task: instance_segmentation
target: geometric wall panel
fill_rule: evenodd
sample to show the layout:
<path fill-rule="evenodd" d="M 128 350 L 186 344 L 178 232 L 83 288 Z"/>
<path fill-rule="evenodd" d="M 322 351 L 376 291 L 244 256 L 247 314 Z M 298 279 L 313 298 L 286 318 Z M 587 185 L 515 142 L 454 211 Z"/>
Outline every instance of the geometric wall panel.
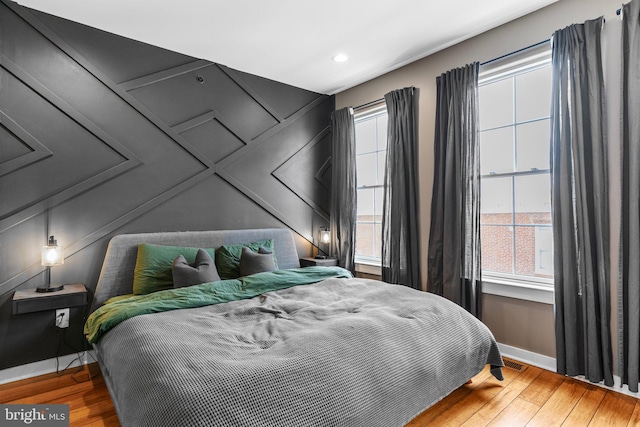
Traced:
<path fill-rule="evenodd" d="M 34 151 L 28 144 L 24 143 L 6 128 L 0 121 L 0 149 L 2 150 L 0 153 L 0 166 L 14 159 L 31 153 Z"/>
<path fill-rule="evenodd" d="M 327 169 L 327 156 L 330 156 L 330 145 L 327 139 L 329 135 L 328 129 L 324 129 L 322 133 L 318 135 L 292 156 L 273 172 L 273 175 L 312 207 L 328 221 L 330 209 L 326 184 L 317 178 Z"/>
<path fill-rule="evenodd" d="M 8 0 L 0 0 L 0 82 L 0 287 L 0 369 L 55 357 L 57 335 L 47 313 L 11 316 L 11 297 L 15 290 L 33 288 L 47 281 L 36 253 L 51 233 L 65 249 L 65 264 L 52 269 L 52 281 L 64 283 L 83 282 L 93 292 L 109 238 L 120 233 L 262 227 L 288 227 L 296 233 L 296 243 L 301 256 L 311 256 L 318 227 L 329 223 L 330 147 L 329 117 L 334 108 L 334 98 L 243 73 L 227 67 L 117 36 L 25 8 Z M 72 330 L 81 331 L 81 312 L 71 313 Z M 82 347 L 82 336 L 67 336 L 76 347 Z"/>
<path fill-rule="evenodd" d="M 321 167 L 315 175 L 315 179 L 320 183 L 329 191 L 331 187 L 331 158 L 328 158 Z"/>
<path fill-rule="evenodd" d="M 3 187 L 12 189 L 11 197 L 5 197 L 0 207 L 0 233 L 11 227 L 11 222 L 18 222 L 57 205 L 123 173 L 140 163 L 139 158 L 102 129 L 33 77 L 19 65 L 0 52 L 0 78 L 3 82 L 0 118 L 4 119 L 7 128 L 26 145 L 34 149 L 32 153 L 14 160 L 9 164 L 4 164 Z M 85 161 L 92 156 L 93 161 Z M 41 161 L 36 165 L 30 166 L 37 161 Z M 2 283 L 0 275 L 0 288 Z"/>
<path fill-rule="evenodd" d="M 306 91 L 301 91 L 296 88 L 276 81 L 264 79 L 260 77 L 228 68 L 223 66 L 224 71 L 237 82 L 251 89 L 250 92 L 253 97 L 260 102 L 270 106 L 270 112 L 280 121 L 290 116 L 303 107 L 315 99 L 316 94 Z"/>
<path fill-rule="evenodd" d="M 178 125 L 173 128 L 177 132 L 215 164 L 229 155 L 246 145 L 246 143 L 222 123 L 219 113 L 212 112 L 200 117 L 195 126 L 191 120 L 190 123 Z"/>
<path fill-rule="evenodd" d="M 182 67 L 177 67 L 174 75 L 170 78 L 165 78 L 140 87 L 128 90 L 129 94 L 151 111 L 158 118 L 168 125 L 172 127 L 198 117 L 212 110 L 218 111 L 225 116 L 227 124 L 244 132 L 241 136 L 253 139 L 273 126 L 278 122 L 263 105 L 255 100 L 248 91 L 239 85 L 216 64 L 209 63 L 209 66 L 185 73 Z M 190 99 L 189 103 L 183 105 L 168 101 L 178 99 Z"/>
<path fill-rule="evenodd" d="M 0 110 L 0 176 L 7 174 L 52 155 L 52 153 L 31 135 L 22 128 L 4 113 Z"/>

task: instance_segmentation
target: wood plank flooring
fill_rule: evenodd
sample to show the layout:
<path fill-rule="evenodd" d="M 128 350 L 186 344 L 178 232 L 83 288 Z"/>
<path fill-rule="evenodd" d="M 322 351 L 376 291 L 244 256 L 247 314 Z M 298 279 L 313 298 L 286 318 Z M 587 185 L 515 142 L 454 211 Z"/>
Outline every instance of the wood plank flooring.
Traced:
<path fill-rule="evenodd" d="M 492 377 L 487 368 L 474 377 L 472 382 L 464 385 L 411 421 L 406 427 L 443 426 L 479 427 L 484 426 L 532 426 L 591 426 L 640 426 L 640 400 L 532 366 L 523 365 L 525 369 L 518 371 L 504 367 L 505 380 L 501 382 Z M 0 403 L 65 403 L 70 405 L 70 426 L 120 426 L 105 384 L 96 363 L 61 375 L 49 374 L 8 384 L 0 385 Z"/>
<path fill-rule="evenodd" d="M 462 426 L 469 427 L 492 426 L 522 426 L 533 427 L 572 426 L 581 427 L 640 426 L 640 400 L 635 398 L 532 366 L 523 365 L 525 369 L 518 371 L 505 367 L 503 371 L 505 379 L 501 382 L 491 376 L 487 367 L 472 379 L 472 383 L 464 385 L 411 421 L 406 427 L 441 426 Z"/>

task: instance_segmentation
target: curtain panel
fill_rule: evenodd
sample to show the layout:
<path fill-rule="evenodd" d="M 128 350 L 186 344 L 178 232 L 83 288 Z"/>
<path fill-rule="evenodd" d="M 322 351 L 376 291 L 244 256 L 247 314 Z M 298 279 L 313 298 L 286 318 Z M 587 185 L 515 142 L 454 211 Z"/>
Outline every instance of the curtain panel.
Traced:
<path fill-rule="evenodd" d="M 628 384 L 630 391 L 637 392 L 640 379 L 640 301 L 640 167 L 640 81 L 640 0 L 635 0 L 623 6 L 622 41 L 622 209 L 619 287 L 618 316 L 618 336 L 619 372 L 623 384 Z"/>
<path fill-rule="evenodd" d="M 476 316 L 480 316 L 481 273 L 480 234 L 480 174 L 478 128 L 478 81 L 479 63 L 474 63 L 445 73 L 436 79 L 437 95 L 434 153 L 434 180 L 432 196 L 430 233 L 428 251 L 428 291 L 445 297 L 460 305 Z"/>
<path fill-rule="evenodd" d="M 417 111 L 417 90 L 411 87 L 389 92 L 385 97 L 388 115 L 387 150 L 383 191 L 382 240 L 382 280 L 389 283 L 400 284 L 418 289 L 422 288 L 420 265 L 419 203 L 418 182 Z"/>
<path fill-rule="evenodd" d="M 355 146 L 355 132 L 354 117 L 352 108 L 348 107 L 333 112 L 331 116 L 332 138 L 332 149 L 331 162 L 332 172 L 330 218 L 330 231 L 331 237 L 330 254 L 338 259 L 338 265 L 354 273 L 356 217 L 356 169 Z"/>
<path fill-rule="evenodd" d="M 551 165 L 552 218 L 554 238 L 554 254 L 555 316 L 557 367 L 559 373 L 572 376 L 583 375 L 590 381 L 613 385 L 610 323 L 609 242 L 609 226 L 607 168 L 607 145 L 604 127 L 604 92 L 601 46 L 602 17 L 556 31 L 553 36 L 552 58 Z"/>

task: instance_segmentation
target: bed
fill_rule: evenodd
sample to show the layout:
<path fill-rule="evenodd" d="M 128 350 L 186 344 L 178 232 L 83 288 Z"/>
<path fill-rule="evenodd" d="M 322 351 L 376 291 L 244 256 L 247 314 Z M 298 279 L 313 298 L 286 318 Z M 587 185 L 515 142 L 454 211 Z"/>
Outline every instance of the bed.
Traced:
<path fill-rule="evenodd" d="M 500 352 L 490 331 L 483 324 L 451 301 L 403 286 L 350 277 L 350 273 L 337 267 L 300 267 L 293 235 L 289 229 L 238 230 L 128 234 L 112 237 L 106 253 L 85 332 L 91 341 L 122 426 L 401 426 L 469 380 L 489 364 L 494 377 L 502 380 Z M 178 289 L 163 290 L 137 298 L 144 309 L 133 310 L 129 307 L 133 286 L 139 244 L 200 248 L 217 248 L 268 240 L 279 270 Z M 127 315 L 105 328 L 100 313 L 114 309 Z M 220 294 L 233 296 L 220 301 Z"/>

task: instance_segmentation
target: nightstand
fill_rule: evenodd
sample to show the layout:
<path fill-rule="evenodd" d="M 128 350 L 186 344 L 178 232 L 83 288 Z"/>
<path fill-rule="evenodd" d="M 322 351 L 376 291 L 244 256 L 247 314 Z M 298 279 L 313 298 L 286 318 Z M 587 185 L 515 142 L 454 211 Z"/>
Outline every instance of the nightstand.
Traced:
<path fill-rule="evenodd" d="M 301 267 L 318 266 L 338 266 L 338 260 L 334 258 L 330 258 L 320 259 L 312 257 L 308 257 L 304 258 L 300 258 L 299 260 Z"/>
<path fill-rule="evenodd" d="M 38 293 L 33 289 L 22 291 L 15 291 L 12 303 L 12 314 L 20 314 L 41 311 L 83 306 L 87 305 L 87 290 L 84 284 L 79 283 L 73 284 L 65 284 L 61 291 L 48 293 Z"/>

